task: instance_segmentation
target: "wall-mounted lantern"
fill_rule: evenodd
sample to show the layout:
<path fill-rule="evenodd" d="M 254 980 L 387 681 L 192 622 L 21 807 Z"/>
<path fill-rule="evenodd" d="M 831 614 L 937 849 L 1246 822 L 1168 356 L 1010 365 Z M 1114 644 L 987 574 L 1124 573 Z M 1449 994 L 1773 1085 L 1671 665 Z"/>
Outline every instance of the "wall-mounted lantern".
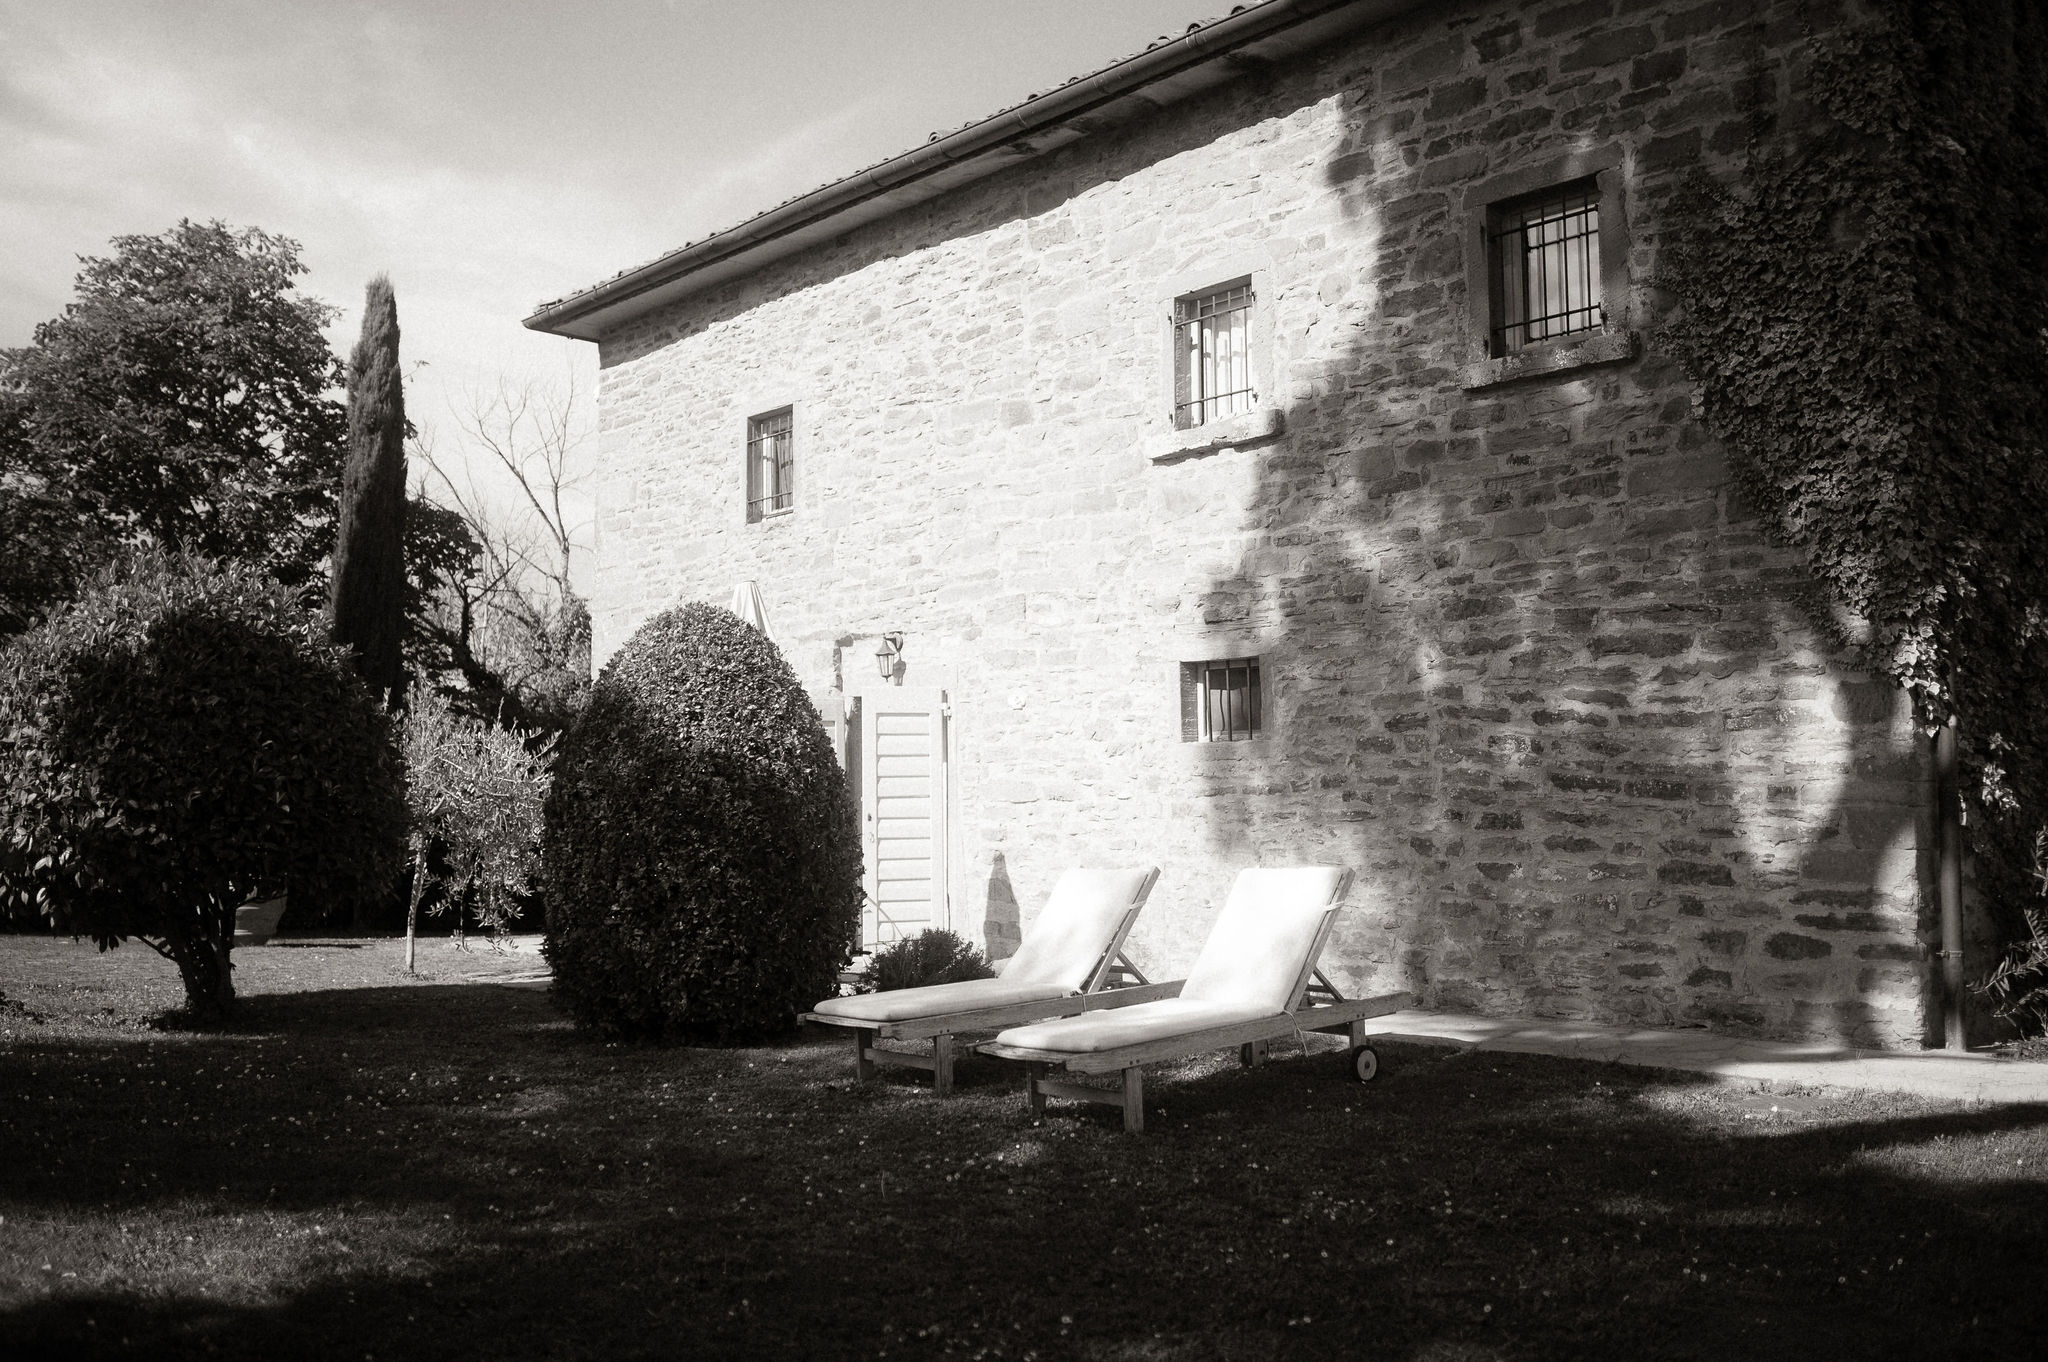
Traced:
<path fill-rule="evenodd" d="M 898 632 L 889 632 L 881 636 L 881 640 L 875 653 L 881 676 L 885 679 L 893 679 L 903 648 L 904 633 Z"/>

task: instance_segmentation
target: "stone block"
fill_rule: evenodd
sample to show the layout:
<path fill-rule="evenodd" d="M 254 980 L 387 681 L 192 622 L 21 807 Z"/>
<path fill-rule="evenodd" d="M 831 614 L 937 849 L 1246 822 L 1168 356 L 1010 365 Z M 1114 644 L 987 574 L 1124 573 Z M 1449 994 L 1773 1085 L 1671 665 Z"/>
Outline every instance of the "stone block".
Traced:
<path fill-rule="evenodd" d="M 1709 0 L 1709 3 L 1680 8 L 1665 19 L 1660 27 L 1666 42 L 1684 42 L 1756 21 L 1760 7 L 1757 0 Z"/>
<path fill-rule="evenodd" d="M 1480 62 L 1488 64 L 1498 62 L 1520 50 L 1523 43 L 1522 25 L 1511 20 L 1473 35 L 1471 42 Z"/>
<path fill-rule="evenodd" d="M 1731 477 L 1725 459 L 1718 449 L 1705 449 L 1667 457 L 1633 463 L 1627 475 L 1627 488 L 1631 496 L 1651 497 L 1678 493 L 1692 493 L 1725 485 Z"/>
<path fill-rule="evenodd" d="M 1544 845 L 1547 850 L 1563 853 L 1581 853 L 1601 850 L 1600 844 L 1592 839 L 1579 836 L 1561 835 L 1554 835 L 1545 839 Z"/>
<path fill-rule="evenodd" d="M 1769 1015 L 1760 1004 L 1752 1000 L 1721 997 L 1703 993 L 1689 1002 L 1681 1014 L 1684 1021 L 1738 1033 L 1765 1033 L 1769 1026 Z"/>
<path fill-rule="evenodd" d="M 1687 68 L 1687 54 L 1682 47 L 1652 53 L 1636 60 L 1631 67 L 1629 82 L 1631 89 L 1639 91 L 1651 87 L 1668 85 L 1683 76 Z"/>
<path fill-rule="evenodd" d="M 1701 933 L 1700 940 L 1702 947 L 1715 954 L 1731 958 L 1740 956 L 1746 948 L 1748 937 L 1746 932 L 1731 930 L 1720 930 Z"/>
<path fill-rule="evenodd" d="M 1658 867 L 1657 877 L 1659 881 L 1667 884 L 1712 885 L 1730 886 L 1734 882 L 1731 868 L 1727 865 L 1684 861 L 1672 861 Z"/>
<path fill-rule="evenodd" d="M 1813 931 L 1838 932 L 1842 931 L 1865 932 L 1884 931 L 1890 925 L 1876 914 L 1870 913 L 1831 914 L 1822 915 L 1810 914 L 1795 915 L 1794 921 L 1799 925 Z"/>
<path fill-rule="evenodd" d="M 1832 952 L 1831 944 L 1815 938 L 1780 932 L 1772 935 L 1765 943 L 1765 953 L 1774 958 L 1786 960 L 1801 960 L 1823 958 Z"/>
<path fill-rule="evenodd" d="M 1624 655 L 1637 655 L 1653 659 L 1677 656 L 1692 647 L 1693 637 L 1687 633 L 1643 631 L 1645 632 L 1599 635 L 1587 641 L 1588 650 L 1597 658 Z"/>
<path fill-rule="evenodd" d="M 1655 35 L 1648 25 L 1640 25 L 1629 28 L 1608 30 L 1563 53 L 1559 61 L 1559 71 L 1566 74 L 1593 68 L 1611 68 L 1652 50 L 1656 45 Z"/>
<path fill-rule="evenodd" d="M 1457 71 L 1463 56 L 1462 44 L 1447 36 L 1410 50 L 1395 60 L 1386 70 L 1382 80 L 1382 89 L 1390 98 L 1412 91 L 1419 86 L 1430 86 Z"/>
<path fill-rule="evenodd" d="M 1547 10 L 1537 16 L 1534 26 L 1534 35 L 1540 40 L 1564 34 L 1574 33 L 1608 19 L 1614 14 L 1614 0 L 1571 0 L 1571 2 Z"/>
<path fill-rule="evenodd" d="M 1432 121 L 1454 118 L 1483 105 L 1488 98 L 1488 81 L 1482 75 L 1461 80 L 1441 83 L 1434 87 L 1430 101 L 1423 111 L 1423 118 Z"/>

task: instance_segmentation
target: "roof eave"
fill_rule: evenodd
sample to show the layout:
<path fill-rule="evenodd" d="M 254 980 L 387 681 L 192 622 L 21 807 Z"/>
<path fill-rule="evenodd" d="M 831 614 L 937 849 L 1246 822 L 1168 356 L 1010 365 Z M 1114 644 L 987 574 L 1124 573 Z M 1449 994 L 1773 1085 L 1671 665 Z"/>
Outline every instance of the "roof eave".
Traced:
<path fill-rule="evenodd" d="M 1255 5 L 824 187 L 602 283 L 539 308 L 522 323 L 531 330 L 594 341 L 643 314 L 795 252 L 1156 109 L 1235 79 L 1245 67 L 1275 60 L 1415 7 L 1422 0 L 1268 0 Z"/>

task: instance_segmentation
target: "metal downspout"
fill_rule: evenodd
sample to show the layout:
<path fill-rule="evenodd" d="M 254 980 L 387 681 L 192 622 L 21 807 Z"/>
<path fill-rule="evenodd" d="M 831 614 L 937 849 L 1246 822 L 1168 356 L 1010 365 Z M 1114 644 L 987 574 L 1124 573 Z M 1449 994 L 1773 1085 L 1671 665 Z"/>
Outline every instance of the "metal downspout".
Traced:
<path fill-rule="evenodd" d="M 1955 718 L 1951 717 L 1933 736 L 1937 835 L 1937 891 L 1941 946 L 1938 955 L 1941 965 L 1940 1003 L 1945 1049 L 1960 1051 L 1966 1048 L 1963 1008 L 1962 849 L 1960 789 Z"/>

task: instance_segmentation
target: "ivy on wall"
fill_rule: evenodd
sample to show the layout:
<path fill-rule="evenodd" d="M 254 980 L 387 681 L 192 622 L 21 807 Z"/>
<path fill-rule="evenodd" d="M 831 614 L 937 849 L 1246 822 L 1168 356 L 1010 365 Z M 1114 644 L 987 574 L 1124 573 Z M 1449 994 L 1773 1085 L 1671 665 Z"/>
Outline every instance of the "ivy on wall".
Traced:
<path fill-rule="evenodd" d="M 1810 74 L 1811 117 L 1778 129 L 1759 119 L 1744 168 L 1729 184 L 1698 176 L 1678 198 L 1661 281 L 1679 305 L 1659 336 L 1693 379 L 1697 414 L 1728 448 L 1739 487 L 1777 540 L 1802 550 L 1825 597 L 1823 617 L 1863 666 L 1902 685 L 1929 727 L 1956 718 L 1977 880 L 2020 969 L 2035 968 L 2048 991 L 2048 916 L 2034 857 L 2037 832 L 2048 825 L 2048 93 L 2048 19 L 2031 0 L 1875 0 L 1864 23 L 1818 46 Z"/>

